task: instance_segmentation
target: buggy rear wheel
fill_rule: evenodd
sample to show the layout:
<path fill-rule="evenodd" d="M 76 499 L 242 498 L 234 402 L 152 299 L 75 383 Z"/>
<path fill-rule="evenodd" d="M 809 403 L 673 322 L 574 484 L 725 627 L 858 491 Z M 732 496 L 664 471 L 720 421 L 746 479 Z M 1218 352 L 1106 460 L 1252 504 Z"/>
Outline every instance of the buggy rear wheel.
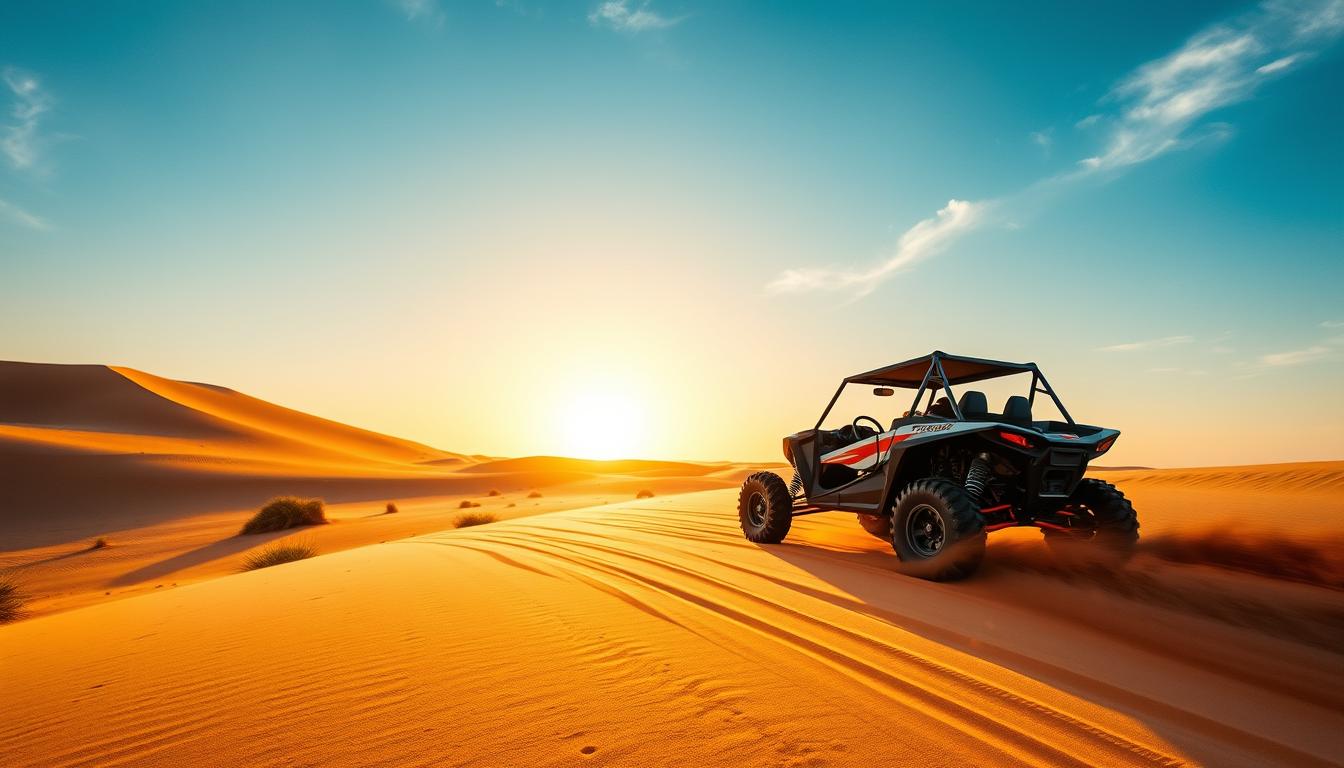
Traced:
<path fill-rule="evenodd" d="M 1086 478 L 1080 481 L 1061 512 L 1070 525 L 1068 530 L 1043 529 L 1045 540 L 1057 557 L 1070 560 L 1089 560 L 1112 567 L 1122 565 L 1131 557 L 1139 539 L 1139 524 L 1136 511 L 1122 492 L 1109 483 L 1093 478 Z"/>
<path fill-rule="evenodd" d="M 895 502 L 890 528 L 891 543 L 900 561 L 898 568 L 904 574 L 937 581 L 954 580 L 966 577 L 975 571 L 983 558 L 986 537 L 980 512 L 962 487 L 946 480 L 927 478 L 909 484 Z"/>
<path fill-rule="evenodd" d="M 792 514 L 792 500 L 787 486 L 779 476 L 770 472 L 757 472 L 747 477 L 741 488 L 739 496 L 739 517 L 742 530 L 748 540 L 758 543 L 778 543 L 784 539 L 790 529 Z"/>

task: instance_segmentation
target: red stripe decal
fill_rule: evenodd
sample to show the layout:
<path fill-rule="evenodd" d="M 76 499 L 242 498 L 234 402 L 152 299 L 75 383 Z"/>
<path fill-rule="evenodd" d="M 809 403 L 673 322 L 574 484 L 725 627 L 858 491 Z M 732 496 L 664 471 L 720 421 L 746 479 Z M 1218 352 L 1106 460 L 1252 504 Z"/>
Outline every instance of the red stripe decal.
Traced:
<path fill-rule="evenodd" d="M 879 452 L 888 450 L 892 445 L 911 437 L 911 434 L 901 434 L 870 442 L 866 440 L 848 450 L 844 453 L 829 459 L 825 459 L 822 463 L 837 463 L 847 465 L 854 464 Z"/>

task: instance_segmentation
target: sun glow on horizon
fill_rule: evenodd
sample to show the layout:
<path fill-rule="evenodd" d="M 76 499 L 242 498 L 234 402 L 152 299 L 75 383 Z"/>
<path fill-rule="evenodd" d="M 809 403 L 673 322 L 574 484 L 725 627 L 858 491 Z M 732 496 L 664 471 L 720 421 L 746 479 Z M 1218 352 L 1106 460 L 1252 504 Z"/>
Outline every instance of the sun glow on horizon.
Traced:
<path fill-rule="evenodd" d="M 647 406 L 629 391 L 607 386 L 600 386 L 578 392 L 560 406 L 557 422 L 564 455 L 577 458 L 604 460 L 640 457 L 649 450 Z"/>

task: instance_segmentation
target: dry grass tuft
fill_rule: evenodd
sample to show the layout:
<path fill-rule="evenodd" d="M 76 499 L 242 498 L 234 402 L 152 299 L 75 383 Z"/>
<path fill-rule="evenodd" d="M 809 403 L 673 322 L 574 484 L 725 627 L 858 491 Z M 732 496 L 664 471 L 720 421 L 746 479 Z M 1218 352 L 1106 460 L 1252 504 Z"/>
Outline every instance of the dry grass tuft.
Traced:
<path fill-rule="evenodd" d="M 269 502 L 250 520 L 241 529 L 240 534 L 255 534 L 283 530 L 300 526 L 326 524 L 324 504 L 321 499 L 304 499 L 296 497 L 278 497 Z"/>
<path fill-rule="evenodd" d="M 497 521 L 497 516 L 491 513 L 483 512 L 477 513 L 467 513 L 459 515 L 454 519 L 453 524 L 455 528 L 459 528 L 468 527 L 490 523 Z"/>
<path fill-rule="evenodd" d="M 459 509 L 468 509 L 482 506 L 477 502 L 469 500 L 462 500 L 459 505 Z"/>
<path fill-rule="evenodd" d="M 487 495 L 491 497 L 496 497 L 501 495 L 501 492 L 497 489 L 490 489 Z"/>
<path fill-rule="evenodd" d="M 99 537 L 90 545 L 89 550 L 96 550 L 105 548 L 110 546 L 110 542 L 104 537 Z"/>
<path fill-rule="evenodd" d="M 538 491 L 534 490 L 528 494 L 527 498 L 532 499 L 541 498 L 542 494 Z"/>
<path fill-rule="evenodd" d="M 644 499 L 653 498 L 654 496 L 653 492 L 646 489 L 644 490 L 640 490 L 636 495 L 635 499 Z"/>
<path fill-rule="evenodd" d="M 395 514 L 399 512 L 398 508 L 396 504 L 392 502 L 388 502 L 386 505 L 384 514 Z"/>
<path fill-rule="evenodd" d="M 316 548 L 310 544 L 299 542 L 276 542 L 248 556 L 245 560 L 241 570 L 248 571 L 264 568 L 310 558 L 317 554 Z"/>
<path fill-rule="evenodd" d="M 0 624 L 10 622 L 22 617 L 24 613 L 24 606 L 25 598 L 16 580 L 8 576 L 0 576 Z"/>

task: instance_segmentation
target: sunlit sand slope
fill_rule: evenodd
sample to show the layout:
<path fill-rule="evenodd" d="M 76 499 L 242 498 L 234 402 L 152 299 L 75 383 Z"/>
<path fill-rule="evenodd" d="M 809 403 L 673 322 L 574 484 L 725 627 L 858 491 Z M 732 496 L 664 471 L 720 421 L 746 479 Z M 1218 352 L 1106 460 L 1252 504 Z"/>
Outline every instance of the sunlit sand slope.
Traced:
<path fill-rule="evenodd" d="M 451 496 L 468 497 L 494 490 L 522 491 L 564 485 L 566 495 L 704 490 L 738 484 L 743 465 L 645 461 L 597 462 L 549 457 L 503 460 L 457 454 L 294 411 L 222 387 L 171 380 L 127 368 L 0 362 L 0 553 L 48 547 L 107 534 L 143 539 L 146 528 L 185 521 L 201 515 L 246 514 L 276 495 L 317 496 L 336 504 Z M 66 553 L 42 551 L 33 558 L 0 558 L 0 568 Z M 376 534 L 360 543 L 387 538 Z"/>
<path fill-rule="evenodd" d="M 1288 633 L 1181 610 L 1082 579 L 1071 582 L 1010 566 L 1037 556 L 1035 538 L 991 551 L 984 569 L 973 581 L 943 585 L 906 579 L 892 573 L 890 551 L 841 515 L 800 518 L 786 544 L 761 548 L 740 538 L 731 489 L 563 512 L 382 544 L 0 627 L 0 695 L 10 706 L 0 724 L 0 752 L 6 765 L 616 765 L 620 766 L 1325 765 L 1344 756 L 1344 656 Z M 1250 575 L 1143 559 L 1134 566 L 1159 583 L 1301 607 L 1306 624 L 1316 621 L 1311 606 L 1338 606 L 1338 592 Z M 1013 551 L 1012 563 L 999 562 L 997 550 Z"/>

